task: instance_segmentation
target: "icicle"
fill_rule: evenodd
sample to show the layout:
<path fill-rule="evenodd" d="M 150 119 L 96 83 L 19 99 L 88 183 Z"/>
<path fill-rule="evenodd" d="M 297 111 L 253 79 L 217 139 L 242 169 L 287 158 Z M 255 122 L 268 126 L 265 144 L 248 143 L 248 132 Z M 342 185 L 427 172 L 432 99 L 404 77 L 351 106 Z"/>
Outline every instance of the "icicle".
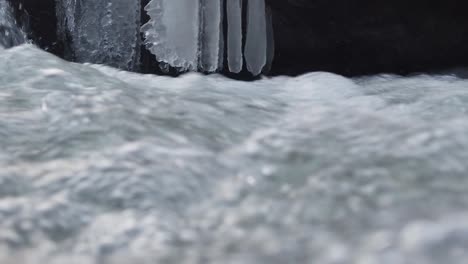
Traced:
<path fill-rule="evenodd" d="M 201 27 L 200 50 L 200 69 L 206 72 L 213 72 L 217 70 L 219 66 L 220 54 L 222 57 L 220 44 L 222 35 L 222 7 L 221 0 L 201 0 Z"/>
<path fill-rule="evenodd" d="M 144 8 L 152 19 L 141 28 L 145 33 L 145 42 L 148 49 L 156 56 L 157 60 L 182 70 L 198 70 L 199 32 L 199 2 L 194 0 L 153 0 Z"/>
<path fill-rule="evenodd" d="M 265 4 L 264 0 L 248 0 L 247 21 L 247 32 L 245 50 L 245 58 L 247 65 L 247 69 L 254 75 L 259 75 L 266 63 L 267 40 L 266 23 L 266 15 Z"/>
<path fill-rule="evenodd" d="M 242 0 L 227 0 L 227 22 L 228 26 L 227 45 L 227 51 L 228 67 L 231 72 L 235 73 L 239 73 L 242 69 L 243 65 L 242 48 Z"/>

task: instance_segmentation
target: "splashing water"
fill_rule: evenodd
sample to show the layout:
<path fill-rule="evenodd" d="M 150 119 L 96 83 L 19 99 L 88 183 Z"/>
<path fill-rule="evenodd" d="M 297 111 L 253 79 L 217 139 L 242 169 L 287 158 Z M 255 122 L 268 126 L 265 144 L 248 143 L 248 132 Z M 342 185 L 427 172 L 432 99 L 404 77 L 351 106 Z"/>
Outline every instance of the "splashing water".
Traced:
<path fill-rule="evenodd" d="M 352 79 L 326 73 L 312 73 L 294 78 L 280 77 L 252 82 L 233 81 L 217 75 L 207 76 L 192 74 L 174 78 L 128 73 L 102 66 L 68 63 L 28 45 L 0 51 L 0 218 L 0 263 L 41 263 L 323 263 L 389 263 L 460 263 L 468 257 L 468 229 L 465 224 L 468 219 L 468 115 L 468 81 L 449 75 L 404 77 L 384 75 Z"/>

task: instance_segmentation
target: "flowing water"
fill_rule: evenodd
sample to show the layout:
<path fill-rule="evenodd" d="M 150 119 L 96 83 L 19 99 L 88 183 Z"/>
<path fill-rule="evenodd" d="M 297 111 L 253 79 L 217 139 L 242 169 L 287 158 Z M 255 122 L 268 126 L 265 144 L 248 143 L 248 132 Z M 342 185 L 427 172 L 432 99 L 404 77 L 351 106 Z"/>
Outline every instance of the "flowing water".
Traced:
<path fill-rule="evenodd" d="M 406 77 L 386 75 L 349 79 L 328 73 L 312 73 L 297 77 L 278 77 L 251 82 L 236 81 L 217 75 L 188 74 L 174 78 L 124 72 L 103 66 L 65 62 L 28 44 L 0 51 L 0 264 L 65 263 L 83 264 L 118 263 L 228 263 L 253 264 L 257 263 L 388 264 L 465 263 L 468 256 L 468 81 L 449 74 Z"/>

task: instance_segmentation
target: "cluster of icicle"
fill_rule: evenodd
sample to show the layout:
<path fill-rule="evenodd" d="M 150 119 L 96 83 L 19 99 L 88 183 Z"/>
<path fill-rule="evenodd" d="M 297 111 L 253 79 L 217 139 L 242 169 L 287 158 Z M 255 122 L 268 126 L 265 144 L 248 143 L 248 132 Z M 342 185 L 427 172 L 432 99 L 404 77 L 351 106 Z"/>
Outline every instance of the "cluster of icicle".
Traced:
<path fill-rule="evenodd" d="M 243 16 L 243 0 L 151 0 L 145 9 L 151 20 L 141 28 L 145 36 L 145 43 L 148 48 L 164 66 L 170 66 L 183 71 L 191 71 L 214 72 L 224 68 L 225 64 L 224 58 L 227 57 L 227 67 L 231 73 L 239 73 L 243 68 L 245 59 L 246 69 L 255 76 L 270 68 L 273 57 L 273 37 L 271 20 L 267 12 L 264 0 L 247 0 L 246 16 Z M 243 17 L 246 18 L 246 32 L 243 32 Z M 224 30 L 224 21 L 227 27 L 226 37 Z"/>
<path fill-rule="evenodd" d="M 180 71 L 214 72 L 226 69 L 236 74 L 246 69 L 255 76 L 269 70 L 273 57 L 273 38 L 271 18 L 266 9 L 265 0 L 211 0 L 150 0 L 145 9 L 151 20 L 140 28 L 141 18 L 140 9 L 142 0 L 57 0 L 58 34 L 66 45 L 65 58 L 79 62 L 101 63 L 128 70 L 135 70 L 139 67 L 140 32 L 144 33 L 146 48 L 155 55 L 162 69 L 174 68 Z"/>

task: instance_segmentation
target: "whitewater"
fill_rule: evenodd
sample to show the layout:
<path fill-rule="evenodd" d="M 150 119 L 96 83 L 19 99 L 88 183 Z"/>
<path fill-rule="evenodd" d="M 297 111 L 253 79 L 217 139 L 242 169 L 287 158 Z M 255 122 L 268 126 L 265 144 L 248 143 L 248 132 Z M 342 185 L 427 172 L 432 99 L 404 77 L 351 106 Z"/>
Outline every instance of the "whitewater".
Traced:
<path fill-rule="evenodd" d="M 468 81 L 454 73 L 410 76 L 380 75 L 350 79 L 329 73 L 317 72 L 295 77 L 264 78 L 253 82 L 236 81 L 219 75 L 186 74 L 176 78 L 126 72 L 105 66 L 67 62 L 26 43 L 10 49 L 0 49 L 0 263 L 15 264 L 187 263 L 300 263 L 343 264 L 463 263 L 468 257 L 468 107 Z"/>

